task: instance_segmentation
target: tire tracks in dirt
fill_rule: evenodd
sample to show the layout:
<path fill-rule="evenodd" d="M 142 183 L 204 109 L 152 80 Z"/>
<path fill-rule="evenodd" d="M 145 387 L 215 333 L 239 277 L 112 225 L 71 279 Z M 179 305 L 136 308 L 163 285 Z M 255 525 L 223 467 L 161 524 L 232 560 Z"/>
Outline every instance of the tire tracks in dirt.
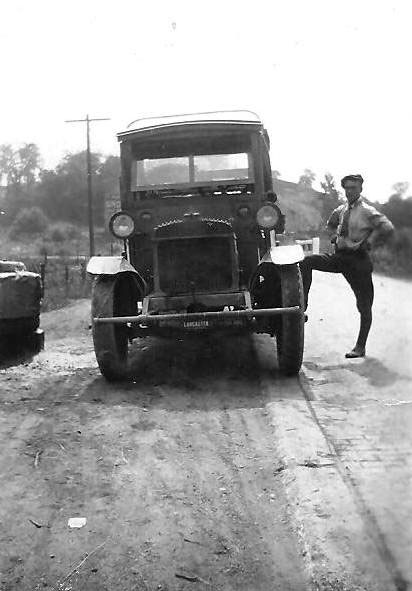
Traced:
<path fill-rule="evenodd" d="M 11 491 L 3 508 L 8 527 L 8 543 L 3 574 L 5 590 L 18 588 L 24 591 L 55 585 L 69 574 L 72 589 L 149 589 L 186 590 L 189 580 L 176 577 L 176 573 L 197 577 L 196 589 L 278 591 L 307 589 L 297 540 L 290 528 L 283 485 L 275 473 L 277 451 L 272 428 L 264 410 L 266 400 L 260 389 L 254 351 L 249 337 L 228 342 L 178 343 L 143 341 L 139 346 L 135 380 L 126 384 L 107 384 L 98 372 L 88 336 L 76 336 L 76 309 L 84 316 L 85 308 L 74 306 L 64 317 L 74 325 L 65 336 L 46 334 L 46 351 L 23 366 L 10 367 L 0 375 L 1 383 L 8 384 L 3 409 L 8 427 L 3 433 L 5 454 L 2 487 Z M 67 529 L 68 517 L 87 516 L 87 526 L 78 531 Z M 33 452 L 43 449 L 37 468 L 33 464 Z M 51 526 L 38 529 L 31 524 L 29 518 Z M 95 547 L 101 548 L 85 562 L 81 560 Z M 80 571 L 71 573 L 74 565 L 82 563 Z"/>

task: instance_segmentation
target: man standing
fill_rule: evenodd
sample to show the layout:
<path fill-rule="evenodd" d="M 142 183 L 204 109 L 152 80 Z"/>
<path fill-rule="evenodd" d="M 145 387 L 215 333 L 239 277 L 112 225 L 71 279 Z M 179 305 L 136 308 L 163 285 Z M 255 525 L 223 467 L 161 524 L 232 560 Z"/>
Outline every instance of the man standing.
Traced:
<path fill-rule="evenodd" d="M 347 202 L 333 211 L 327 223 L 328 228 L 333 234 L 331 242 L 335 244 L 335 252 L 331 254 L 312 255 L 305 258 L 300 264 L 302 276 L 305 300 L 305 310 L 308 304 L 308 296 L 312 280 L 312 270 L 335 273 L 342 273 L 354 292 L 356 299 L 357 308 L 360 314 L 360 328 L 356 343 L 353 349 L 344 356 L 348 358 L 365 357 L 366 344 L 372 321 L 372 308 L 374 293 L 372 278 L 373 267 L 369 254 L 371 247 L 380 244 L 392 234 L 394 229 L 392 224 L 385 216 L 363 200 L 361 196 L 363 181 L 362 175 L 357 174 L 344 176 L 341 181 L 341 185 L 345 191 Z"/>

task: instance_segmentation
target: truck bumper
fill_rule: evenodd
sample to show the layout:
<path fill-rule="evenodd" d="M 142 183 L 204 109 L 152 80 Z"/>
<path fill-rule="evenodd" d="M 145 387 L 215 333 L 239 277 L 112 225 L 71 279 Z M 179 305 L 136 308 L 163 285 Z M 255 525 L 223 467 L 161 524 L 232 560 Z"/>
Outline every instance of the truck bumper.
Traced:
<path fill-rule="evenodd" d="M 209 321 L 211 321 L 215 327 L 219 324 L 218 320 L 252 320 L 264 317 L 270 317 L 287 314 L 298 314 L 303 312 L 299 306 L 277 308 L 236 310 L 232 311 L 206 312 L 201 312 L 181 314 L 143 314 L 135 316 L 108 317 L 104 318 L 94 318 L 93 322 L 97 324 L 124 324 L 137 325 L 141 327 L 160 327 L 164 328 L 171 327 L 191 328 L 196 329 L 208 328 Z"/>

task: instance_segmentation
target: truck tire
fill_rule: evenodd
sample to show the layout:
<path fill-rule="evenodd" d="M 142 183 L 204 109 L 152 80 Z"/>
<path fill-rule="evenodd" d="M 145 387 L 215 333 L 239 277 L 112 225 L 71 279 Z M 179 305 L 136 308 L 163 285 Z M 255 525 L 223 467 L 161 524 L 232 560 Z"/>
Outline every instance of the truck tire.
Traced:
<path fill-rule="evenodd" d="M 300 312 L 296 314 L 284 314 L 279 319 L 278 328 L 276 332 L 278 361 L 280 371 L 286 375 L 295 375 L 299 373 L 302 364 L 304 344 L 304 304 L 302 280 L 300 270 L 297 264 L 286 265 L 279 268 L 281 284 L 281 290 L 282 306 L 286 307 L 293 306 L 300 306 Z"/>
<path fill-rule="evenodd" d="M 38 328 L 27 336 L 27 348 L 34 353 L 38 353 L 44 349 L 45 335 L 43 329 Z"/>
<path fill-rule="evenodd" d="M 99 368 L 103 376 L 109 381 L 126 380 L 129 376 L 129 327 L 125 324 L 100 324 L 92 321 L 92 330 L 95 354 Z M 111 317 L 131 315 L 137 315 L 137 299 L 135 285 L 128 275 L 123 273 L 118 275 L 103 275 L 97 277 L 93 286 L 92 297 L 92 318 L 101 317 Z"/>

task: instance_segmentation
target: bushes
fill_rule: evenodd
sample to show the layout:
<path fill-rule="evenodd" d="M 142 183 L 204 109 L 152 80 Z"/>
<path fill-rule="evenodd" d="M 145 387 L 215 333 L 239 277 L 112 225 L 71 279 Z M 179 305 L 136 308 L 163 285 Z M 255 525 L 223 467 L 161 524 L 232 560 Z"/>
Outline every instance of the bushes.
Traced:
<path fill-rule="evenodd" d="M 8 244 L 13 243 L 17 239 L 25 251 L 24 245 L 30 245 L 30 250 L 38 252 L 41 254 L 73 254 L 73 251 L 78 251 L 77 243 L 82 242 L 82 232 L 80 228 L 72 224 L 65 222 L 60 222 L 50 223 L 48 218 L 40 208 L 36 207 L 32 207 L 22 209 L 15 218 L 8 233 Z"/>
<path fill-rule="evenodd" d="M 46 236 L 49 241 L 56 243 L 61 243 L 67 240 L 75 240 L 79 238 L 81 233 L 77 227 L 72 224 L 63 222 L 58 222 L 53 224 L 48 228 Z"/>
<path fill-rule="evenodd" d="M 49 225 L 49 221 L 47 217 L 39 207 L 34 206 L 29 208 L 25 208 L 20 211 L 15 218 L 10 229 L 11 236 L 19 238 L 30 237 L 43 233 Z"/>
<path fill-rule="evenodd" d="M 392 240 L 385 245 L 374 250 L 373 254 L 373 258 L 375 269 L 386 274 L 400 276 L 412 276 L 412 228 L 400 228 L 395 230 L 395 234 Z"/>

